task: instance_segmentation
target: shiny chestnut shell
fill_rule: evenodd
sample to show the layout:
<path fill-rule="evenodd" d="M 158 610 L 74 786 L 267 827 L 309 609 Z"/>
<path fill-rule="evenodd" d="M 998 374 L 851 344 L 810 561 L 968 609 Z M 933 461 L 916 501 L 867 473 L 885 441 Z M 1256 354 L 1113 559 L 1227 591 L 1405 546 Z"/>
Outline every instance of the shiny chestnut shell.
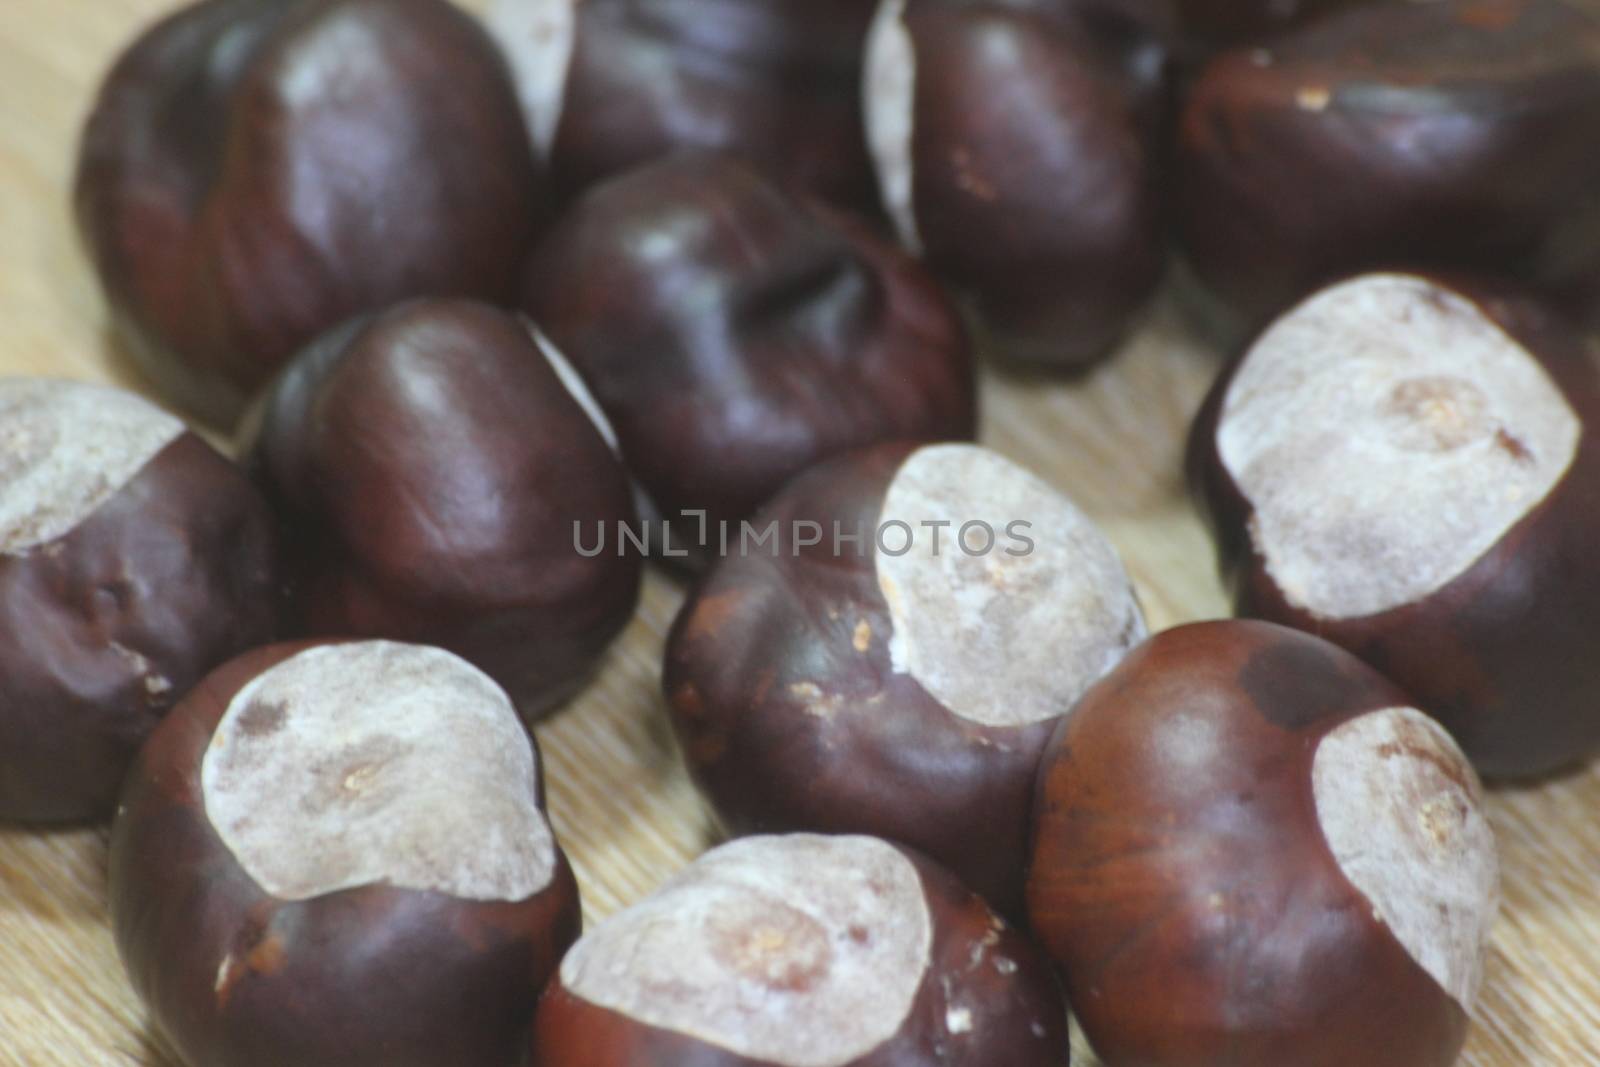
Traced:
<path fill-rule="evenodd" d="M 151 27 L 129 48 L 106 78 L 83 136 L 76 180 L 77 217 L 129 351 L 163 393 L 215 423 L 231 424 L 255 389 L 315 335 L 349 317 L 415 295 L 456 295 L 505 300 L 541 210 L 540 173 L 532 155 L 505 62 L 473 17 L 442 0 L 203 0 Z"/>

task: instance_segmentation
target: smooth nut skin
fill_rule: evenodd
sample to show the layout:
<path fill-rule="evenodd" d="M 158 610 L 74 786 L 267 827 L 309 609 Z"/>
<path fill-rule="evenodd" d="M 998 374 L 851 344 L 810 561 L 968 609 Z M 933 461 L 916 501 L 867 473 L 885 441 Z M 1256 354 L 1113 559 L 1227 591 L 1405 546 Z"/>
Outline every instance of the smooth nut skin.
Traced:
<path fill-rule="evenodd" d="M 1066 1067 L 1070 1059 L 1066 1009 L 1047 958 L 1020 933 L 1006 925 L 980 898 L 939 865 L 905 849 L 921 878 L 934 925 L 930 967 L 898 1035 L 842 1067 Z M 534 1026 L 532 1063 L 577 1067 L 639 1067 L 646 1064 L 679 1067 L 783 1067 L 765 1061 L 741 1056 L 680 1033 L 652 1027 L 577 997 L 563 987 L 558 973 L 541 998 Z M 973 1027 L 994 1041 L 980 1044 L 949 1033 L 948 1011 L 960 1005 L 983 1017 Z M 975 955 L 1012 960 L 1017 970 L 1004 975 L 992 966 L 973 967 Z"/>
<path fill-rule="evenodd" d="M 272 645 L 241 656 L 213 673 L 169 716 L 142 752 L 127 782 L 109 851 L 111 911 L 118 949 L 134 987 L 171 1043 L 194 1067 L 511 1067 L 517 1063 L 536 996 L 581 928 L 578 893 L 569 865 L 559 851 L 552 883 L 521 902 L 468 901 L 436 893 L 371 885 L 291 903 L 268 895 L 241 867 L 207 818 L 200 777 L 204 754 L 234 695 L 252 679 L 315 642 Z M 218 967 L 231 953 L 238 965 L 230 975 Z"/>
<path fill-rule="evenodd" d="M 1185 50 L 1190 56 L 1203 57 L 1206 52 L 1245 44 L 1269 41 L 1273 36 L 1349 8 L 1374 3 L 1379 0 L 1175 0 L 1184 38 Z"/>
<path fill-rule="evenodd" d="M 1370 269 L 1417 268 L 1509 275 L 1558 297 L 1600 276 L 1600 218 L 1591 192 L 1600 181 L 1600 157 L 1593 150 L 1600 124 L 1600 20 L 1560 0 L 1444 0 L 1365 6 L 1288 35 L 1259 50 L 1241 48 L 1218 56 L 1200 72 L 1188 95 L 1177 142 L 1179 229 L 1189 262 L 1212 295 L 1249 330 L 1333 278 Z"/>
<path fill-rule="evenodd" d="M 279 623 L 279 563 L 274 519 L 263 497 L 244 474 L 192 432 L 183 432 L 143 467 L 138 474 L 67 534 L 18 554 L 0 554 L 0 821 L 65 822 L 109 818 L 121 782 L 139 747 L 169 709 L 210 669 L 235 654 L 275 638 Z"/>
<path fill-rule="evenodd" d="M 1166 253 L 1158 145 L 1163 126 L 1159 79 L 1137 62 L 1106 49 L 1070 6 L 990 0 L 908 0 L 904 17 L 916 58 L 912 145 L 912 206 L 926 263 L 973 299 L 986 330 L 1003 356 L 1050 365 L 1080 365 L 1102 357 L 1121 337 L 1160 279 Z"/>
<path fill-rule="evenodd" d="M 1356 654 L 1412 694 L 1422 708 L 1446 726 L 1481 773 L 1490 777 L 1529 777 L 1565 768 L 1600 749 L 1600 666 L 1593 653 L 1592 636 L 1600 627 L 1600 566 L 1595 565 L 1592 547 L 1600 538 L 1600 446 L 1593 429 L 1600 424 L 1600 377 L 1567 321 L 1541 304 L 1494 286 L 1458 282 L 1453 285 L 1540 362 L 1584 427 L 1574 460 L 1556 488 L 1468 570 L 1422 601 L 1359 618 L 1329 619 L 1293 606 L 1273 581 L 1249 534 L 1252 510 L 1216 451 L 1217 424 L 1233 371 L 1222 374 L 1197 417 L 1188 446 L 1189 483 L 1217 541 L 1220 567 L 1239 614 L 1265 619 L 1316 634 Z"/>
<path fill-rule="evenodd" d="M 696 509 L 706 512 L 707 543 L 716 544 L 718 522 L 729 522 L 731 532 L 791 476 L 830 454 L 879 441 L 968 439 L 975 427 L 975 380 L 967 337 L 950 302 L 920 267 L 863 225 L 808 201 L 792 200 L 747 167 L 723 155 L 680 154 L 599 186 L 584 197 L 537 248 L 527 271 L 523 306 L 579 370 L 614 427 L 631 472 L 660 513 L 670 521 Z M 674 522 L 674 550 L 700 545 L 698 519 Z"/>
<path fill-rule="evenodd" d="M 255 389 L 312 337 L 350 316 L 419 294 L 507 299 L 540 210 L 540 179 L 504 60 L 473 18 L 443 0 L 205 0 L 154 26 L 120 59 L 103 86 L 81 144 L 76 187 L 77 216 L 116 319 L 138 364 L 167 395 L 217 424 L 231 424 Z"/>
<path fill-rule="evenodd" d="M 774 498 L 752 525 L 760 529 L 775 521 L 780 532 L 779 559 L 764 547 L 729 556 L 706 575 L 681 611 L 668 638 L 663 681 L 671 720 L 695 782 L 729 830 L 741 834 L 802 830 L 871 834 L 907 844 L 937 859 L 1003 912 L 1019 915 L 1035 771 L 1055 722 L 1010 727 L 990 726 L 957 716 L 910 675 L 893 669 L 887 641 L 895 629 L 876 575 L 873 551 L 858 554 L 846 543 L 836 555 L 831 539 L 835 521 L 845 533 L 876 530 L 887 489 L 915 445 L 896 443 L 850 453 L 806 471 Z M 790 531 L 809 520 L 825 531 L 821 545 L 794 545 Z M 816 700 L 827 700 L 827 715 L 817 713 Z"/>
<path fill-rule="evenodd" d="M 559 187 L 568 195 L 678 149 L 726 150 L 794 188 L 863 211 L 876 211 L 877 201 L 859 110 L 862 50 L 873 4 L 868 0 L 585 0 L 578 4 L 575 46 L 550 163 Z"/>
<path fill-rule="evenodd" d="M 1219 622 L 1179 627 L 1148 640 L 1087 694 L 1053 739 L 1041 769 L 1028 905 L 1034 931 L 1061 968 L 1076 1015 L 1097 1052 L 1111 1066 L 1159 1064 L 1163 1067 L 1341 1067 L 1449 1067 L 1463 1046 L 1465 1012 L 1410 956 L 1343 873 L 1317 826 L 1311 786 L 1313 755 L 1321 738 L 1363 712 L 1409 703 L 1409 698 L 1358 660 L 1309 635 L 1258 622 Z"/>
<path fill-rule="evenodd" d="M 276 381 L 245 444 L 249 463 L 283 516 L 292 585 L 293 624 L 299 633 L 385 637 L 439 645 L 478 665 L 508 691 L 525 719 L 532 721 L 571 695 L 631 616 L 638 594 L 641 564 L 637 556 L 612 550 L 585 558 L 577 550 L 573 523 L 582 523 L 587 543 L 597 522 L 610 531 L 635 519 L 627 476 L 603 437 L 539 351 L 525 322 L 497 309 L 467 301 L 423 300 L 343 325 L 308 348 Z"/>

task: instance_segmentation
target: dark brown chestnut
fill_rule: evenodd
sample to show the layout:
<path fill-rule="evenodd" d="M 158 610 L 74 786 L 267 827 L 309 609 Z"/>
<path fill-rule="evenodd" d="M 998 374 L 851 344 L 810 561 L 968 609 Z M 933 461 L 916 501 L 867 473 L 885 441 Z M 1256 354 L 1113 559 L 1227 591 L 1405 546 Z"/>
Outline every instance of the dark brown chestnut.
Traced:
<path fill-rule="evenodd" d="M 471 17 L 444 0 L 204 0 L 152 27 L 120 59 L 103 86 L 81 144 L 76 193 L 79 220 L 117 321 L 137 363 L 168 396 L 218 424 L 231 424 L 253 391 L 304 343 L 350 316 L 420 294 L 507 300 L 540 213 L 540 176 L 523 126 L 510 73 L 490 38 Z"/>
<path fill-rule="evenodd" d="M 1080 4 L 1019 0 L 884 0 L 869 40 L 865 118 L 883 197 L 905 246 L 921 253 L 932 269 L 972 296 L 982 322 L 1001 353 L 1015 359 L 1055 365 L 1083 364 L 1101 356 L 1120 338 L 1159 280 L 1166 252 L 1158 157 L 1163 126 L 1159 74 L 1122 60 L 1090 32 Z"/>
<path fill-rule="evenodd" d="M 828 455 L 881 440 L 970 438 L 976 421 L 973 370 L 966 334 L 948 299 L 917 264 L 858 223 L 807 201 L 794 201 L 744 165 L 725 156 L 687 152 L 605 183 L 584 196 L 537 248 L 528 269 L 523 305 L 580 372 L 614 426 L 632 474 L 660 514 L 673 522 L 679 552 L 715 544 L 724 522 L 735 527 L 794 474 Z"/>
<path fill-rule="evenodd" d="M 176 700 L 217 663 L 274 638 L 279 619 L 279 574 L 273 518 L 263 497 L 241 471 L 175 418 L 135 395 L 111 388 L 56 380 L 0 378 L 0 821 L 67 822 L 109 817 L 120 783 L 140 745 Z"/>
<path fill-rule="evenodd" d="M 388 637 L 440 645 L 466 657 L 506 688 L 530 722 L 572 694 L 629 619 L 638 597 L 641 563 L 636 553 L 584 551 L 580 533 L 598 524 L 611 529 L 635 521 L 629 483 L 592 401 L 557 351 L 525 321 L 486 305 L 456 299 L 410 302 L 333 330 L 301 354 L 276 381 L 247 433 L 248 461 L 284 517 L 295 629 L 304 634 Z"/>
<path fill-rule="evenodd" d="M 1247 44 L 1263 44 L 1284 32 L 1345 9 L 1366 4 L 1390 3 L 1390 0 L 1175 0 L 1183 37 L 1183 50 L 1188 57 L 1202 57 L 1210 51 Z"/>
<path fill-rule="evenodd" d="M 562 192 L 571 195 L 601 180 L 680 149 L 720 150 L 736 154 L 792 187 L 849 207 L 876 210 L 876 196 L 859 109 L 862 52 L 873 0 L 494 0 L 487 18 L 515 70 L 529 129 Z"/>
<path fill-rule="evenodd" d="M 1188 95 L 1178 139 L 1179 222 L 1188 261 L 1210 295 L 1247 330 L 1257 327 L 1321 285 L 1359 271 L 1402 268 L 1459 271 L 1509 277 L 1559 297 L 1600 278 L 1600 211 L 1593 193 L 1600 181 L 1600 19 L 1564 0 L 1439 0 L 1362 6 L 1257 47 L 1220 54 L 1200 72 Z"/>
<path fill-rule="evenodd" d="M 767 544 L 743 536 L 701 581 L 674 625 L 667 645 L 664 684 L 673 723 L 694 779 L 728 827 L 740 833 L 794 830 L 871 833 L 908 844 L 938 860 L 1007 914 L 1020 914 L 1029 818 L 1038 761 L 1056 720 L 1146 632 L 1134 592 L 1113 547 L 1073 504 L 1027 471 L 977 446 L 892 444 L 843 455 L 797 477 L 748 524 Z"/>
<path fill-rule="evenodd" d="M 537 996 L 581 926 L 577 886 L 545 815 L 539 758 L 505 693 L 487 676 L 451 653 L 423 646 L 372 642 L 273 645 L 238 657 L 201 682 L 151 737 L 129 778 L 110 844 L 111 907 L 118 948 L 133 984 L 166 1037 L 192 1067 L 514 1067 L 520 1060 Z"/>
<path fill-rule="evenodd" d="M 1415 275 L 1363 275 L 1319 293 L 1273 324 L 1216 386 L 1192 433 L 1191 478 L 1217 533 L 1221 562 L 1240 612 L 1312 631 L 1355 653 L 1401 685 L 1446 725 L 1487 776 L 1532 775 L 1569 765 L 1600 749 L 1600 665 L 1592 642 L 1600 627 L 1600 492 L 1600 378 L 1575 333 L 1557 316 L 1524 298 L 1444 285 Z"/>
<path fill-rule="evenodd" d="M 643 1064 L 751 1067 L 1065 1067 L 1069 1058 L 1065 1007 L 1047 959 L 951 875 L 925 859 L 870 837 L 791 836 L 746 838 L 714 849 L 643 901 L 600 924 L 570 951 L 538 1005 L 532 1062 L 567 1067 L 638 1067 Z"/>
<path fill-rule="evenodd" d="M 1061 967 L 1074 1011 L 1106 1067 L 1449 1067 L 1461 1050 L 1498 901 L 1498 859 L 1476 775 L 1444 730 L 1414 707 L 1401 691 L 1350 655 L 1315 637 L 1261 622 L 1215 622 L 1179 627 L 1148 640 L 1095 686 L 1061 725 L 1042 764 L 1028 903 L 1034 931 Z"/>

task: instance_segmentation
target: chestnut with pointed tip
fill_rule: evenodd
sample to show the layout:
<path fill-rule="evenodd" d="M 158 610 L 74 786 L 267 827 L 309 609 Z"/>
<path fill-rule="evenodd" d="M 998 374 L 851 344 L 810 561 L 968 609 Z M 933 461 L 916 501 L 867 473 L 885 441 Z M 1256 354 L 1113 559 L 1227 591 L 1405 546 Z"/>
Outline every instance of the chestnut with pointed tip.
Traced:
<path fill-rule="evenodd" d="M 1061 967 L 1071 1004 L 1089 1040 L 1107 1067 L 1450 1067 L 1461 1050 L 1498 901 L 1498 859 L 1478 780 L 1448 735 L 1400 690 L 1349 654 L 1313 636 L 1261 622 L 1228 621 L 1182 626 L 1149 639 L 1092 689 L 1058 730 L 1041 769 L 1027 907 L 1034 931 Z"/>
<path fill-rule="evenodd" d="M 1359 271 L 1401 268 L 1481 273 L 1516 280 L 1563 299 L 1600 280 L 1600 211 L 1592 194 L 1600 179 L 1600 18 L 1563 0 L 1441 0 L 1361 6 L 1260 46 L 1219 54 L 1198 75 L 1189 91 L 1177 142 L 1179 228 L 1188 261 L 1211 296 L 1246 329 L 1256 328 L 1323 284 Z"/>
<path fill-rule="evenodd" d="M 240 656 L 201 682 L 152 736 L 129 778 L 110 844 L 110 898 L 117 945 L 134 987 L 169 1040 L 192 1067 L 510 1067 L 519 1062 L 537 996 L 581 928 L 577 884 L 546 819 L 539 757 L 505 693 L 480 671 L 442 649 L 375 641 L 275 645 Z"/>
<path fill-rule="evenodd" d="M 172 705 L 211 668 L 239 652 L 274 638 L 279 620 L 279 569 L 274 517 L 247 476 L 177 419 L 132 393 L 100 386 L 46 379 L 0 378 L 0 820 L 55 823 L 105 818 L 138 747 Z"/>
<path fill-rule="evenodd" d="M 1556 313 L 1500 289 L 1449 286 L 1417 275 L 1368 275 L 1326 289 L 1276 322 L 1217 383 L 1194 428 L 1190 446 L 1190 480 L 1207 508 L 1239 612 L 1314 632 L 1359 655 L 1402 686 L 1451 731 L 1483 774 L 1533 776 L 1568 766 L 1600 750 L 1600 661 L 1593 655 L 1593 635 L 1600 630 L 1600 567 L 1591 548 L 1600 541 L 1600 377 L 1577 334 Z"/>
<path fill-rule="evenodd" d="M 285 526 L 294 625 L 301 634 L 389 637 L 441 645 L 475 663 L 505 687 L 530 722 L 574 693 L 631 615 L 638 596 L 641 564 L 635 553 L 580 551 L 578 529 L 634 522 L 629 480 L 613 450 L 607 425 L 560 354 L 525 321 L 486 305 L 457 300 L 420 300 L 338 327 L 309 347 L 274 383 L 246 436 L 248 463 L 279 509 Z"/>
<path fill-rule="evenodd" d="M 1162 66 L 1139 59 L 1148 48 L 1106 47 L 1078 5 L 1034 0 L 883 0 L 869 40 L 865 119 L 884 200 L 905 246 L 921 253 L 932 269 L 972 297 L 982 322 L 1002 353 L 1014 359 L 1053 365 L 1081 365 L 1103 356 L 1121 337 L 1158 282 L 1166 255 L 1158 148 L 1164 124 Z"/>
<path fill-rule="evenodd" d="M 606 183 L 585 195 L 537 248 L 528 268 L 523 306 L 574 363 L 613 425 L 629 468 L 653 506 L 673 524 L 675 551 L 697 550 L 700 563 L 723 522 L 736 526 L 792 476 L 828 455 L 884 440 L 968 438 L 975 428 L 975 383 L 967 338 L 953 306 L 921 267 L 857 222 L 810 202 L 791 199 L 746 166 L 725 156 L 686 152 Z"/>
<path fill-rule="evenodd" d="M 444 0 L 203 0 L 154 25 L 129 48 L 103 84 L 80 148 L 76 188 L 77 215 L 117 322 L 138 365 L 169 397 L 219 425 L 231 424 L 254 391 L 313 336 L 353 315 L 421 294 L 506 300 L 542 209 L 541 176 L 525 134 L 510 73 L 492 41 L 472 17 Z"/>
<path fill-rule="evenodd" d="M 528 128 L 565 196 L 682 148 L 732 152 L 793 188 L 856 209 L 875 211 L 876 197 L 859 111 L 862 48 L 872 8 L 867 0 L 493 0 L 487 19 L 515 70 Z"/>
<path fill-rule="evenodd" d="M 1135 594 L 1113 547 L 1072 503 L 1025 470 L 976 446 L 891 444 L 848 454 L 809 470 L 780 492 L 750 525 L 777 531 L 774 542 L 735 544 L 691 594 L 669 636 L 663 682 L 674 727 L 696 782 L 726 824 L 740 833 L 797 830 L 870 833 L 907 843 L 945 865 L 1004 912 L 1019 915 L 1035 772 L 1055 721 L 1146 632 Z"/>
<path fill-rule="evenodd" d="M 635 1067 L 642 1064 L 692 1064 L 705 1067 L 1065 1067 L 1069 1060 L 1065 1007 L 1044 956 L 941 867 L 873 837 L 794 836 L 746 838 L 710 851 L 651 896 L 594 928 L 569 953 L 538 1007 L 532 1062 L 563 1067 Z"/>

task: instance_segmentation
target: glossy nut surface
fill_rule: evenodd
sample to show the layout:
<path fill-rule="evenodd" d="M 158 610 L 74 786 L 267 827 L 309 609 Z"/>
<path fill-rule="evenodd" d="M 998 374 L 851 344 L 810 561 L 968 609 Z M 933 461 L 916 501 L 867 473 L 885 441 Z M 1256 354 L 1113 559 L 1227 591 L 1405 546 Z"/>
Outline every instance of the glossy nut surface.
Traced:
<path fill-rule="evenodd" d="M 1041 770 L 1028 903 L 1033 930 L 1060 966 L 1076 1016 L 1103 1062 L 1112 1067 L 1338 1067 L 1449 1067 L 1461 1049 L 1498 900 L 1498 863 L 1477 780 L 1442 728 L 1410 706 L 1408 697 L 1353 657 L 1310 635 L 1263 623 L 1228 621 L 1181 626 L 1146 641 L 1094 688 L 1058 730 Z"/>
<path fill-rule="evenodd" d="M 166 395 L 219 425 L 230 425 L 256 388 L 312 337 L 350 316 L 419 294 L 505 300 L 542 208 L 541 178 L 523 129 L 509 72 L 492 42 L 470 15 L 441 0 L 204 0 L 153 26 L 121 57 L 103 85 L 80 148 L 76 186 L 77 216 L 128 351 Z"/>
<path fill-rule="evenodd" d="M 275 382 L 247 436 L 248 463 L 278 508 L 286 529 L 294 624 L 302 634 L 381 636 L 439 644 L 481 667 L 506 688 L 530 722 L 571 695 L 630 617 L 638 595 L 640 561 L 636 553 L 579 551 L 579 529 L 587 546 L 597 523 L 610 530 L 634 520 L 628 480 L 604 433 L 585 407 L 586 394 L 569 389 L 558 354 L 543 345 L 525 319 L 468 301 L 422 300 L 343 325 L 312 344 Z"/>
<path fill-rule="evenodd" d="M 937 859 L 1005 914 L 1019 915 L 1035 771 L 1054 724 L 1146 631 L 1131 585 L 1111 544 L 1071 502 L 1021 468 L 977 446 L 893 444 L 850 453 L 811 469 L 786 486 L 750 524 L 775 540 L 736 542 L 693 591 L 668 638 L 663 684 L 673 724 L 696 783 L 729 829 L 741 833 L 799 830 L 869 833 L 906 843 Z"/>
<path fill-rule="evenodd" d="M 544 817 L 538 759 L 503 692 L 467 663 L 439 650 L 380 642 L 275 645 L 246 654 L 214 672 L 175 710 L 146 746 L 127 783 L 110 850 L 111 905 L 118 948 L 136 991 L 173 1044 L 194 1067 L 235 1067 L 290 1063 L 313 1067 L 510 1067 L 518 1062 L 536 997 L 581 925 L 576 884 Z M 285 868 L 309 875 L 299 882 L 277 883 Z M 526 838 L 528 825 L 543 830 L 537 843 Z"/>
<path fill-rule="evenodd" d="M 612 424 L 636 482 L 663 517 L 676 522 L 679 548 L 717 543 L 719 523 L 731 523 L 731 532 L 790 477 L 826 456 L 881 440 L 970 438 L 975 422 L 975 386 L 967 337 L 948 299 L 920 267 L 862 224 L 809 202 L 793 200 L 752 170 L 724 156 L 691 153 L 673 157 L 601 185 L 578 202 L 536 250 L 528 269 L 522 305 L 578 369 Z M 682 516 L 703 511 L 708 535 L 702 543 L 699 520 Z"/>
<path fill-rule="evenodd" d="M 1600 748 L 1600 674 L 1589 641 L 1600 621 L 1600 573 L 1588 548 L 1600 534 L 1600 454 L 1592 428 L 1600 416 L 1600 380 L 1572 326 L 1540 304 L 1495 288 L 1454 285 L 1412 275 L 1368 275 L 1325 290 L 1274 324 L 1218 383 L 1196 421 L 1189 446 L 1190 480 L 1217 537 L 1221 566 L 1240 612 L 1320 634 L 1355 653 L 1401 685 L 1450 729 L 1484 775 L 1528 777 L 1569 766 Z M 1246 403 L 1251 396 L 1267 398 L 1255 420 Z M 1246 373 L 1272 393 L 1239 380 Z"/>
<path fill-rule="evenodd" d="M 1600 279 L 1600 218 L 1590 192 L 1600 180 L 1600 157 L 1591 150 L 1600 127 L 1600 22 L 1592 12 L 1560 0 L 1445 0 L 1360 7 L 1262 45 L 1220 53 L 1199 73 L 1188 94 L 1177 142 L 1179 228 L 1187 257 L 1207 289 L 1247 328 L 1256 328 L 1321 285 L 1362 270 L 1404 268 L 1478 272 L 1516 279 L 1560 297 Z"/>
<path fill-rule="evenodd" d="M 274 638 L 279 622 L 279 562 L 274 520 L 262 496 L 241 471 L 175 418 L 131 393 L 52 379 L 0 379 L 0 821 L 59 822 L 106 818 L 136 749 L 173 704 L 212 667 L 239 652 Z"/>
<path fill-rule="evenodd" d="M 983 1067 L 1065 1067 L 1069 1055 L 1065 1011 L 1055 979 L 1041 953 L 946 872 L 927 860 L 872 838 L 794 835 L 743 839 L 712 850 L 651 896 L 594 928 L 570 953 L 540 1003 L 533 1045 L 533 1062 L 568 1067 L 632 1067 L 639 1064 L 693 1064 L 697 1067 Z"/>

